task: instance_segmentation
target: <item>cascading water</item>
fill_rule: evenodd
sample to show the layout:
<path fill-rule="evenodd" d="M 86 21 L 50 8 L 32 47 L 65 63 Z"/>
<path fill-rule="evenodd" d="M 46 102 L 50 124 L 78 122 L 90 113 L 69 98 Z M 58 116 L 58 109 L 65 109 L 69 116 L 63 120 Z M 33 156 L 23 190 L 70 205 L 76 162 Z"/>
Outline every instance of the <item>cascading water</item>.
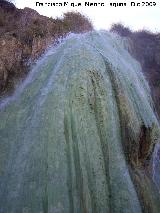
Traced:
<path fill-rule="evenodd" d="M 149 87 L 142 73 L 139 63 L 131 57 L 128 51 L 129 45 L 128 40 L 104 31 L 87 33 L 82 35 L 73 35 L 68 37 L 59 45 L 48 52 L 36 65 L 26 80 L 16 91 L 14 95 L 1 103 L 0 122 L 0 213 L 79 213 L 91 212 L 96 213 L 125 213 L 160 212 L 160 195 L 158 191 L 159 177 L 158 164 L 155 156 L 154 147 L 158 147 L 160 138 L 159 125 L 153 110 Z"/>

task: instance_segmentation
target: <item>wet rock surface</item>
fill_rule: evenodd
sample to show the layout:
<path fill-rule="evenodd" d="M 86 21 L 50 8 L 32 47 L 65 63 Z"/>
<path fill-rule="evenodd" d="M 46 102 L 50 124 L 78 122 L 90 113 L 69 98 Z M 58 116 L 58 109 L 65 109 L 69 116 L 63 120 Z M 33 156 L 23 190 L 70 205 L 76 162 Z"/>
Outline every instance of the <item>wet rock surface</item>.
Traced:
<path fill-rule="evenodd" d="M 41 212 L 46 213 L 61 212 L 68 213 L 72 212 L 79 213 L 89 212 L 98 213 L 102 212 L 113 213 L 160 213 L 159 178 L 160 174 L 158 156 L 158 147 L 160 140 L 160 131 L 158 122 L 154 113 L 152 100 L 149 86 L 142 73 L 140 64 L 129 54 L 128 49 L 130 43 L 127 39 L 111 33 L 101 31 L 67 37 L 59 46 L 50 50 L 36 65 L 23 83 L 16 91 L 14 95 L 3 100 L 0 106 L 0 195 L 1 204 L 0 209 L 1 213 Z"/>

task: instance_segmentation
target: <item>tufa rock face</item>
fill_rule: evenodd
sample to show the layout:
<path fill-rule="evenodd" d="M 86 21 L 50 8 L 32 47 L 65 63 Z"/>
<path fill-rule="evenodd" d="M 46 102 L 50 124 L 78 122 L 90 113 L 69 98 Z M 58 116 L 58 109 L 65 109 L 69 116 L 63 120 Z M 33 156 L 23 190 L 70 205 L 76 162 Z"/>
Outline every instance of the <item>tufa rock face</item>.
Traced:
<path fill-rule="evenodd" d="M 17 81 L 25 77 L 28 70 L 29 64 L 31 64 L 42 55 L 49 46 L 60 37 L 65 35 L 70 32 L 74 32 L 78 33 L 92 30 L 92 26 L 88 19 L 78 13 L 65 13 L 63 19 L 54 19 L 39 15 L 36 11 L 29 8 L 17 9 L 13 4 L 4 0 L 0 2 L 0 50 L 1 48 L 0 57 L 0 95 L 2 96 L 6 94 L 6 92 L 12 91 L 17 84 Z"/>
<path fill-rule="evenodd" d="M 128 49 L 130 44 L 128 40 L 107 32 L 93 32 L 88 34 L 70 36 L 54 49 L 52 49 L 38 62 L 22 85 L 18 88 L 13 96 L 5 99 L 0 106 L 0 195 L 1 204 L 0 209 L 1 213 L 41 212 L 46 213 L 61 212 L 68 213 L 72 212 L 77 213 L 91 212 L 104 213 L 160 213 L 159 178 L 160 172 L 159 167 L 160 163 L 157 157 L 160 134 L 159 124 L 154 113 L 149 87 L 142 73 L 140 64 L 129 54 Z"/>
<path fill-rule="evenodd" d="M 160 117 L 160 65 L 160 33 L 155 33 L 155 34 L 144 30 L 136 32 L 133 32 L 128 28 L 120 24 L 114 24 L 111 29 L 111 31 L 115 32 L 122 36 L 122 37 L 126 37 L 130 39 L 131 44 L 130 53 L 141 63 L 142 69 L 142 70 L 148 81 L 150 85 L 152 93 L 152 95 L 155 105 L 155 107 L 159 117 Z"/>

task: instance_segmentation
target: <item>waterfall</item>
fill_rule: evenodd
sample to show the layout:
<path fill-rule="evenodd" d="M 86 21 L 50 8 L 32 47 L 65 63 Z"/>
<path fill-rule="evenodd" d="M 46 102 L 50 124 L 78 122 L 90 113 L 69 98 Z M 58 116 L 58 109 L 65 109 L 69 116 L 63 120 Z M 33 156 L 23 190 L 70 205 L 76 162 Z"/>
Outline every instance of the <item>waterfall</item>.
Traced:
<path fill-rule="evenodd" d="M 53 47 L 36 63 L 25 81 L 18 87 L 13 95 L 3 100 L 0 105 L 0 213 L 92 213 L 139 213 L 143 212 L 160 213 L 160 195 L 159 188 L 160 166 L 157 156 L 160 139 L 160 131 L 158 122 L 153 110 L 153 105 L 149 86 L 142 73 L 140 64 L 129 54 L 130 44 L 129 40 L 105 31 L 95 31 L 79 35 L 71 34 L 55 47 Z"/>

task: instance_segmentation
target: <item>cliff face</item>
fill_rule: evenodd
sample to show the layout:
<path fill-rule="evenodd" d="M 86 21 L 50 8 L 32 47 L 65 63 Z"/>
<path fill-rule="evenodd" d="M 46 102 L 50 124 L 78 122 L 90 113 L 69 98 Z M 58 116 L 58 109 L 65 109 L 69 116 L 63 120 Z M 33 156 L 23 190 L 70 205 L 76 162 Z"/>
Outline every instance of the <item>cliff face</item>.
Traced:
<path fill-rule="evenodd" d="M 152 95 L 155 105 L 155 107 L 159 117 L 160 117 L 160 33 L 153 33 L 146 31 L 133 32 L 128 28 L 127 28 L 120 24 L 116 24 L 112 26 L 111 31 L 115 32 L 119 34 L 123 37 L 126 37 L 130 39 L 132 48 L 130 48 L 130 52 L 140 63 L 142 67 L 142 70 L 151 87 Z"/>
<path fill-rule="evenodd" d="M 29 8 L 18 9 L 12 4 L 4 0 L 0 1 L 0 67 L 0 95 L 6 94 L 7 91 L 11 91 L 15 86 L 20 78 L 24 77 L 28 71 L 28 67 L 30 63 L 34 62 L 56 39 L 60 37 L 65 35 L 70 32 L 74 32 L 78 33 L 87 31 L 92 30 L 92 26 L 88 19 L 78 13 L 65 13 L 63 19 L 54 19 L 46 17 L 40 15 L 35 11 Z"/>

